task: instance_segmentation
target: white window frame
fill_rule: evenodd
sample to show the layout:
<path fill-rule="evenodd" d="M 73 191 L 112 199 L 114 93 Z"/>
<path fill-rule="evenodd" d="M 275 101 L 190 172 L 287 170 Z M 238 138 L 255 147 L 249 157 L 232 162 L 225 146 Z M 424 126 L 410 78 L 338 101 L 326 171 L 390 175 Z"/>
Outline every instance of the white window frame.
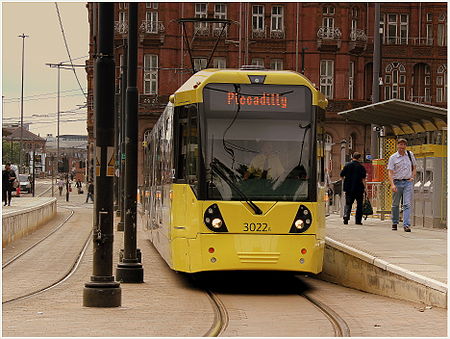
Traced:
<path fill-rule="evenodd" d="M 320 91 L 329 99 L 333 99 L 334 69 L 334 60 L 321 60 L 320 63 Z"/>
<path fill-rule="evenodd" d="M 262 58 L 253 58 L 251 62 L 252 65 L 255 65 L 265 67 L 264 64 L 264 59 Z"/>
<path fill-rule="evenodd" d="M 204 57 L 196 57 L 198 58 L 194 58 L 194 70 L 197 72 L 201 70 L 206 68 L 208 59 Z"/>
<path fill-rule="evenodd" d="M 354 98 L 354 83 L 355 67 L 355 63 L 352 61 L 350 61 L 349 68 L 349 80 L 348 95 L 348 99 L 353 100 Z"/>
<path fill-rule="evenodd" d="M 447 69 L 446 65 L 440 65 L 437 70 L 436 83 L 436 102 L 447 102 Z"/>
<path fill-rule="evenodd" d="M 144 64 L 143 62 L 144 70 L 144 78 L 143 95 L 158 95 L 158 76 L 159 60 L 158 55 L 152 54 L 144 54 Z"/>
<path fill-rule="evenodd" d="M 226 58 L 224 57 L 217 57 L 213 59 L 213 68 L 222 69 L 226 69 Z"/>
<path fill-rule="evenodd" d="M 221 19 L 227 19 L 227 5 L 223 3 L 215 3 L 214 6 L 214 18 Z M 216 30 L 220 30 L 222 29 L 224 24 L 220 23 L 214 23 L 213 25 L 213 29 Z"/>
<path fill-rule="evenodd" d="M 207 16 L 208 7 L 208 3 L 195 3 L 194 7 L 195 9 L 195 18 L 206 18 Z M 199 30 L 204 31 L 208 29 L 208 23 L 204 22 L 198 23 L 198 21 L 195 25 L 196 30 Z"/>
<path fill-rule="evenodd" d="M 146 19 L 147 23 L 146 28 L 146 33 L 158 33 L 158 12 L 152 11 L 147 11 L 146 14 Z"/>
<path fill-rule="evenodd" d="M 437 42 L 438 46 L 447 46 L 447 27 L 446 16 L 447 15 L 443 14 L 439 17 L 438 29 L 438 33 Z"/>
<path fill-rule="evenodd" d="M 262 5 L 253 5 L 252 8 L 252 30 L 255 31 L 264 31 L 264 6 Z"/>
<path fill-rule="evenodd" d="M 430 46 L 433 45 L 433 25 L 431 24 L 426 24 L 426 45 Z"/>
<path fill-rule="evenodd" d="M 384 97 L 384 100 L 397 99 L 405 100 L 406 96 L 406 89 L 405 85 L 406 79 L 406 69 L 404 65 L 398 62 L 394 62 L 386 66 L 385 71 Z M 387 80 L 389 75 L 389 82 Z"/>
<path fill-rule="evenodd" d="M 284 30 L 284 7 L 279 5 L 275 6 L 272 6 L 271 15 L 271 32 L 283 32 Z"/>
<path fill-rule="evenodd" d="M 270 69 L 275 70 L 283 70 L 283 60 L 281 59 L 271 59 L 270 64 Z"/>

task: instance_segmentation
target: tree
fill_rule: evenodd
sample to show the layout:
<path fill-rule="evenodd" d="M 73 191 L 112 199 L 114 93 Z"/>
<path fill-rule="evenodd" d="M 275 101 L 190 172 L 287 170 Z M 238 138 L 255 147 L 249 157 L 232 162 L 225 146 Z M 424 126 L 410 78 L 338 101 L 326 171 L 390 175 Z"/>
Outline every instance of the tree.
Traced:
<path fill-rule="evenodd" d="M 2 141 L 2 163 L 4 164 L 8 162 L 12 164 L 18 164 L 19 160 L 20 143 L 18 142 L 14 142 L 3 140 Z M 25 152 L 22 151 L 21 159 L 25 162 Z"/>

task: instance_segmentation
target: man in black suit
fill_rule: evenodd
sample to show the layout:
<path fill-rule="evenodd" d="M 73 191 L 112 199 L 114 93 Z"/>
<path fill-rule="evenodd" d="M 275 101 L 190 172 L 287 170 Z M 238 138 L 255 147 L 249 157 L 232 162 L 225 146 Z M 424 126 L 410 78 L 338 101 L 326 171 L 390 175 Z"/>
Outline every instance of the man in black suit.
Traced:
<path fill-rule="evenodd" d="M 361 154 L 355 151 L 352 156 L 352 161 L 346 164 L 340 173 L 340 177 L 344 179 L 344 184 L 343 188 L 345 193 L 346 201 L 344 211 L 343 220 L 344 224 L 348 224 L 349 219 L 353 202 L 356 200 L 357 204 L 355 219 L 355 223 L 358 225 L 362 225 L 362 209 L 365 186 L 366 171 L 360 162 Z"/>
<path fill-rule="evenodd" d="M 10 162 L 5 165 L 5 168 L 2 173 L 2 197 L 4 201 L 4 206 L 8 205 L 10 206 L 12 194 L 13 187 L 13 183 L 16 178 L 15 172 L 11 170 Z"/>

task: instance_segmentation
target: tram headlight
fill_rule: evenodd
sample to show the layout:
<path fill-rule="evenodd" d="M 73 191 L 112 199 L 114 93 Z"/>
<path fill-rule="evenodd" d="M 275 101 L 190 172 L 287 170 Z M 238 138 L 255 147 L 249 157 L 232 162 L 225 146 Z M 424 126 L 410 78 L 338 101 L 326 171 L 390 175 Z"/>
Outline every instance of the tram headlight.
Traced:
<path fill-rule="evenodd" d="M 291 227 L 289 233 L 303 233 L 307 231 L 312 225 L 314 221 L 313 222 L 313 217 L 311 212 L 307 206 L 302 204 L 301 204 L 295 216 L 292 221 Z"/>
<path fill-rule="evenodd" d="M 295 227 L 300 230 L 304 227 L 304 223 L 303 220 L 299 219 L 295 221 Z"/>
<path fill-rule="evenodd" d="M 214 232 L 228 232 L 228 230 L 226 226 L 226 223 L 220 212 L 219 207 L 217 204 L 212 204 L 206 208 L 204 213 L 203 220 L 206 227 L 210 230 Z"/>
<path fill-rule="evenodd" d="M 222 225 L 223 223 L 221 219 L 217 218 L 216 218 L 212 220 L 212 226 L 217 229 L 219 229 Z"/>

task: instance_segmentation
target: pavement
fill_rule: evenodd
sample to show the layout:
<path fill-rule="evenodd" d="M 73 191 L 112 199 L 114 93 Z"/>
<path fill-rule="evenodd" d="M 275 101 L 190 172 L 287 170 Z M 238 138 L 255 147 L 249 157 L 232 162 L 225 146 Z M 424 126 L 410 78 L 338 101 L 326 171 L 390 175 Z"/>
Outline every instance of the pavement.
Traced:
<path fill-rule="evenodd" d="M 92 246 L 91 246 L 76 273 L 69 279 L 54 289 L 38 296 L 9 304 L 3 305 L 3 336 L 64 336 L 115 336 L 170 336 L 197 336 L 208 331 L 213 318 L 210 303 L 204 294 L 187 285 L 181 275 L 166 269 L 165 263 L 143 237 L 140 226 L 138 229 L 138 247 L 143 252 L 144 284 L 122 284 L 122 304 L 120 309 L 123 319 L 117 327 L 110 322 L 118 313 L 113 309 L 101 309 L 82 307 L 82 291 L 92 272 Z M 405 233 L 400 226 L 398 231 L 392 231 L 390 221 L 381 221 L 375 218 L 369 218 L 363 221 L 363 225 L 354 225 L 354 218 L 345 226 L 338 215 L 333 214 L 327 217 L 326 243 L 347 248 L 356 255 L 364 254 L 401 268 L 403 272 L 410 272 L 410 275 L 419 276 L 424 280 L 447 288 L 447 230 L 429 229 L 412 227 L 412 233 Z M 68 222 L 67 226 L 83 233 L 80 238 L 85 238 L 87 230 L 92 227 L 92 204 L 84 204 L 85 195 L 74 196 L 68 204 L 58 197 L 59 203 L 75 208 L 81 219 L 77 219 L 77 214 Z M 123 241 L 123 232 L 116 232 L 114 246 L 114 271 L 118 260 L 117 255 Z M 162 314 L 170 314 L 170 326 L 160 320 Z M 62 247 L 69 248 L 61 241 L 52 242 L 51 248 L 60 243 Z M 5 210 L 20 207 L 14 204 Z M 3 248 L 3 262 L 7 259 Z M 94 320 L 95 326 L 86 325 Z M 185 324 L 197 324 L 189 326 Z"/>
<path fill-rule="evenodd" d="M 382 221 L 375 218 L 367 218 L 367 220 L 363 220 L 363 225 L 356 225 L 353 217 L 350 221 L 348 225 L 344 225 L 341 218 L 336 214 L 330 214 L 326 220 L 326 234 L 328 238 L 346 245 L 351 248 L 362 252 L 384 261 L 387 263 L 401 267 L 405 272 L 409 271 L 422 276 L 429 281 L 435 281 L 447 285 L 447 229 L 436 229 L 417 227 L 412 226 L 410 233 L 404 231 L 400 224 L 397 231 L 391 231 L 391 220 Z"/>
<path fill-rule="evenodd" d="M 20 197 L 13 197 L 11 201 L 11 206 L 5 206 L 2 203 L 2 216 L 5 216 L 9 214 L 27 210 L 31 208 L 37 207 L 51 200 L 47 197 L 28 197 L 22 196 Z"/>

